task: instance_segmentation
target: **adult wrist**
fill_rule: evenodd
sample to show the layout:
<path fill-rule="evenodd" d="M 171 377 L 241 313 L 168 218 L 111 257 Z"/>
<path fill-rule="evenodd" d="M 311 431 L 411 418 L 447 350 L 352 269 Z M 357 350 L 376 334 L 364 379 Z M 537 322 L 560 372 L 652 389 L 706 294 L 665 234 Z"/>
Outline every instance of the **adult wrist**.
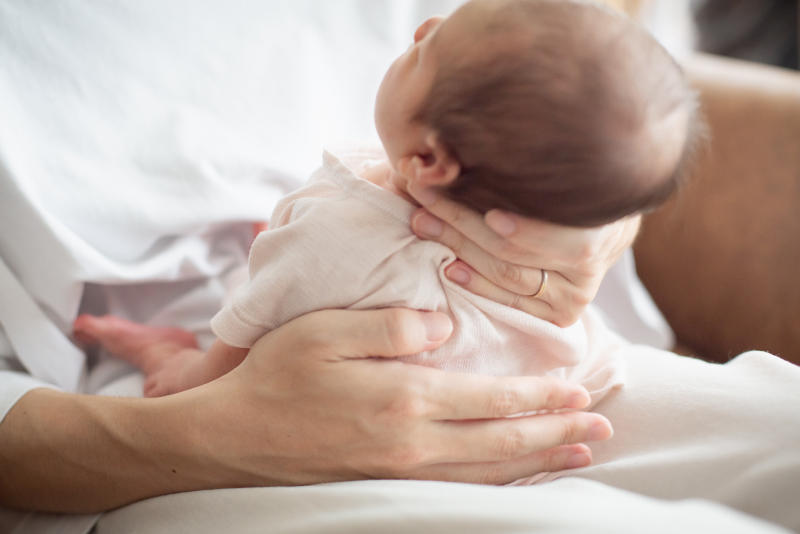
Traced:
<path fill-rule="evenodd" d="M 154 475 L 162 479 L 171 492 L 257 485 L 263 485 L 263 481 L 259 480 L 240 465 L 241 459 L 237 453 L 243 435 L 235 420 L 242 408 L 228 403 L 233 401 L 225 391 L 219 391 L 219 380 L 173 395 L 147 400 L 148 405 L 136 413 L 142 427 L 149 428 L 152 435 L 143 445 L 149 448 L 149 455 L 157 460 L 153 465 Z"/>
<path fill-rule="evenodd" d="M 169 493 L 220 486 L 222 482 L 211 484 L 213 476 L 205 471 L 203 459 L 196 457 L 197 448 L 190 445 L 198 437 L 185 431 L 192 423 L 187 416 L 190 412 L 180 399 L 147 399 L 78 395 L 41 388 L 30 391 L 11 409 L 0 426 L 0 471 L 4 472 L 0 486 L 0 500 L 5 506 L 30 510 L 79 513 L 103 511 L 145 498 Z"/>

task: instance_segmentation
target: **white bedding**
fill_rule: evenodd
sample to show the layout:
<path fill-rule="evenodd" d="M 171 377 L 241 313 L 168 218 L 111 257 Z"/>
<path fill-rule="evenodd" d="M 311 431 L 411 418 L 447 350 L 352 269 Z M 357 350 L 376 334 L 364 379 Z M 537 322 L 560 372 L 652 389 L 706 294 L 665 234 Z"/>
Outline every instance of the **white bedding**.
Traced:
<path fill-rule="evenodd" d="M 441 534 L 572 534 L 581 533 L 634 534 L 716 533 L 735 534 L 751 533 L 768 534 L 784 531 L 712 503 L 695 500 L 666 503 L 585 480 L 563 479 L 541 487 L 493 487 L 410 481 L 363 481 L 294 488 L 270 488 L 212 491 L 178 495 L 146 501 L 106 515 L 97 526 L 97 534 L 131 534 L 138 532 L 173 534 L 209 534 L 221 532 L 268 532 L 272 534 L 372 534 L 377 533 L 410 534 L 432 533 Z"/>
<path fill-rule="evenodd" d="M 247 221 L 267 218 L 276 199 L 317 165 L 324 144 L 373 138 L 372 113 L 373 94 L 389 61 L 410 42 L 413 27 L 429 14 L 449 11 L 458 0 L 339 1 L 155 0 L 124 2 L 1 0 L 0 5 L 0 195 L 21 200 L 0 213 L 0 224 L 11 228 L 34 211 L 43 213 L 42 228 L 21 228 L 18 235 L 0 231 L 0 255 L 16 283 L 24 286 L 55 328 L 65 332 L 78 307 L 85 282 L 103 282 L 112 310 L 133 318 L 153 317 L 153 308 L 138 308 L 127 285 L 141 279 L 194 281 L 227 273 L 246 250 Z M 768 526 L 708 501 L 675 502 L 639 496 L 589 481 L 572 479 L 532 488 L 500 488 L 415 482 L 359 482 L 302 488 L 275 488 L 203 492 L 152 499 L 105 515 L 97 532 L 390 532 L 771 532 Z M 665 348 L 671 341 L 669 330 L 636 280 L 631 257 L 627 256 L 602 288 L 598 301 L 617 328 L 629 338 Z M 164 307 L 156 321 L 177 323 L 199 331 L 219 304 L 220 287 L 199 284 L 191 290 L 175 289 L 176 304 Z M 0 511 L 0 531 L 29 532 L 84 532 L 94 521 L 93 517 L 24 516 Z M 139 378 L 115 362 L 105 362 L 77 386 L 83 391 L 137 391 Z M 8 340 L 0 329 L 0 374 L 17 366 Z M 84 217 L 87 202 L 108 208 L 102 226 Z M 51 244 L 57 240 L 69 244 L 69 254 L 52 270 Z M 203 246 L 209 235 L 231 235 L 226 248 L 210 252 Z M 119 195 L 119 182 L 138 184 L 136 190 Z M 13 401 L 10 387 L 0 395 L 7 408 Z M 762 512 L 761 501 L 739 508 Z M 91 185 L 98 195 L 87 196 L 82 185 Z M 39 236 L 21 247 L 20 236 Z M 678 498 L 660 488 L 656 497 Z M 7 293 L 3 291 L 0 306 L 10 306 Z M 173 295 L 163 289 L 153 301 Z M 589 475 L 602 479 L 602 468 Z M 149 202 L 157 193 L 162 203 Z"/>

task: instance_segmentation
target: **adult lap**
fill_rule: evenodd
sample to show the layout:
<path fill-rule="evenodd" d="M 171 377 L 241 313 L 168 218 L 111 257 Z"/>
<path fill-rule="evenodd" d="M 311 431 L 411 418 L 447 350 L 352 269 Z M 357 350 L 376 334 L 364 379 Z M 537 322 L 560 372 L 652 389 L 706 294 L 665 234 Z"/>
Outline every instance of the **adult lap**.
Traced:
<path fill-rule="evenodd" d="M 800 451 L 790 446 L 800 442 L 800 426 L 795 425 L 800 369 L 764 352 L 747 352 L 725 365 L 711 364 L 640 345 L 632 345 L 624 349 L 628 375 L 625 387 L 607 397 L 596 409 L 614 423 L 616 434 L 611 441 L 593 444 L 594 466 L 560 474 L 561 478 L 550 483 L 524 487 L 499 487 L 411 481 L 366 481 L 291 488 L 254 488 L 177 494 L 136 503 L 105 515 L 98 525 L 98 533 L 138 531 L 159 532 L 210 532 L 231 526 L 246 532 L 269 523 L 271 532 L 369 532 L 381 529 L 404 533 L 446 528 L 440 532 L 539 532 L 592 531 L 602 524 L 602 531 L 657 532 L 660 524 L 673 533 L 679 520 L 694 531 L 767 532 L 768 527 L 706 500 L 796 529 L 800 526 L 800 512 L 792 501 L 791 485 L 800 478 Z M 582 514 L 574 514 L 575 502 L 580 502 Z M 704 499 L 686 503 L 677 499 Z"/>
<path fill-rule="evenodd" d="M 767 517 L 795 529 L 800 528 L 800 511 L 796 505 L 796 486 L 800 476 L 800 431 L 797 408 L 799 399 L 800 368 L 764 352 L 746 352 L 724 365 L 712 364 L 639 345 L 633 345 L 624 349 L 628 373 L 625 386 L 602 401 L 595 409 L 612 421 L 616 435 L 607 442 L 593 444 L 594 465 L 569 473 L 645 495 L 666 499 L 703 498 L 722 503 L 756 516 Z"/>
<path fill-rule="evenodd" d="M 140 502 L 106 514 L 97 525 L 97 534 L 141 532 L 190 532 L 198 534 L 225 531 L 306 534 L 325 532 L 367 533 L 378 532 L 408 533 L 427 532 L 468 534 L 514 532 L 541 533 L 584 532 L 673 532 L 681 530 L 738 533 L 752 532 L 765 533 L 781 531 L 761 522 L 711 503 L 697 501 L 672 503 L 651 499 L 585 480 L 565 479 L 544 486 L 498 487 L 421 481 L 363 481 L 290 488 L 254 488 L 219 490 L 172 495 Z M 582 513 L 574 513 L 578 502 Z"/>

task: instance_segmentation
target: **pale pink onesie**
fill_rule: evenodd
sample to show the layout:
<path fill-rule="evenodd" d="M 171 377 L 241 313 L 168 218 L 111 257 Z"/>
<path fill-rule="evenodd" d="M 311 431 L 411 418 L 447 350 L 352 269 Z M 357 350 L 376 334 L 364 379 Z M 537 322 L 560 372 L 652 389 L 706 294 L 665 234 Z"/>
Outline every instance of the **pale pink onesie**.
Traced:
<path fill-rule="evenodd" d="M 323 164 L 306 185 L 283 199 L 277 206 L 270 221 L 269 230 L 260 234 L 252 245 L 249 262 L 249 281 L 236 290 L 210 326 L 221 341 L 236 347 L 248 347 L 267 332 L 292 319 L 310 311 L 328 308 L 364 309 L 403 307 L 449 313 L 455 326 L 452 337 L 438 349 L 402 358 L 409 362 L 455 371 L 499 375 L 552 375 L 582 384 L 590 391 L 594 405 L 606 392 L 622 383 L 622 361 L 614 356 L 614 349 L 625 342 L 606 328 L 599 317 L 589 308 L 577 323 L 564 329 L 523 312 L 470 293 L 444 276 L 444 268 L 456 258 L 452 250 L 438 243 L 419 239 L 410 231 L 409 218 L 416 207 L 399 196 L 358 176 L 364 169 L 386 157 L 378 150 L 362 150 L 345 153 L 339 158 L 328 152 L 323 153 Z"/>

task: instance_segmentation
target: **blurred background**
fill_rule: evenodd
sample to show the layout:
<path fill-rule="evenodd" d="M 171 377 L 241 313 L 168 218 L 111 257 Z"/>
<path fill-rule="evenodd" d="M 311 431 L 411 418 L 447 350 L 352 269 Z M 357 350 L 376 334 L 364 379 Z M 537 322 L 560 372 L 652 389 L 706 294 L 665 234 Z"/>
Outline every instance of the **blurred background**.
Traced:
<path fill-rule="evenodd" d="M 319 165 L 322 147 L 377 141 L 373 123 L 374 95 L 387 67 L 410 44 L 415 28 L 432 14 L 449 14 L 465 0 L 226 0 L 142 0 L 123 2 L 1 0 L 0 7 L 0 110 L 6 127 L 0 130 L 0 157 L 8 166 L 27 153 L 19 168 L 53 177 L 40 195 L 53 195 L 64 173 L 101 177 L 131 168 L 149 175 L 215 174 L 231 184 L 234 177 L 265 172 L 303 180 Z M 798 0 L 607 0 L 637 17 L 679 60 L 698 50 L 794 68 L 798 66 Z"/>
<path fill-rule="evenodd" d="M 800 67 L 798 52 L 800 48 L 798 0 L 618 0 L 615 4 L 641 19 L 673 53 L 680 54 L 692 49 L 700 51 L 793 69 Z"/>

